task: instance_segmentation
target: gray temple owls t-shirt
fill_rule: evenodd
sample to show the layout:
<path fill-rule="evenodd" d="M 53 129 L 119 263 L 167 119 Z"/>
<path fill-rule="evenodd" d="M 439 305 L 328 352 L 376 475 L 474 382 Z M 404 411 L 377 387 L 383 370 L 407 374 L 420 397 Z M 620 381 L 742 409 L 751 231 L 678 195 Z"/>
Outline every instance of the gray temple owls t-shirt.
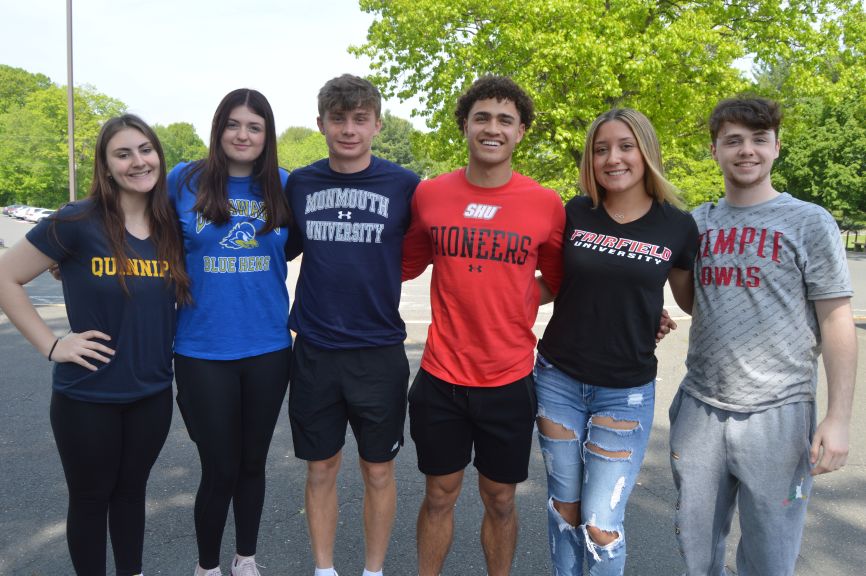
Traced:
<path fill-rule="evenodd" d="M 851 296 L 852 291 L 847 263 L 838 227 L 829 213 L 819 206 L 796 199 L 785 193 L 769 201 L 750 207 L 730 206 L 724 199 L 697 207 L 692 213 L 700 232 L 700 247 L 695 265 L 695 298 L 687 361 L 687 373 L 682 384 L 684 391 L 696 398 L 718 408 L 740 412 L 754 412 L 789 403 L 814 400 L 817 383 L 817 359 L 820 352 L 820 336 L 814 301 Z"/>

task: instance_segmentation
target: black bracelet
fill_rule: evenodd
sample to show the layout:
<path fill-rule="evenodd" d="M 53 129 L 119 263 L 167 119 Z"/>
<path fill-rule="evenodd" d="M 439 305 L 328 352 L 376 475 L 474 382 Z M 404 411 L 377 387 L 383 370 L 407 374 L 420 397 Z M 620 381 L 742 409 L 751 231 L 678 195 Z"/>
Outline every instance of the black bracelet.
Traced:
<path fill-rule="evenodd" d="M 48 355 L 48 362 L 52 361 L 52 355 L 57 345 L 61 339 L 62 338 L 57 338 L 52 346 Z"/>

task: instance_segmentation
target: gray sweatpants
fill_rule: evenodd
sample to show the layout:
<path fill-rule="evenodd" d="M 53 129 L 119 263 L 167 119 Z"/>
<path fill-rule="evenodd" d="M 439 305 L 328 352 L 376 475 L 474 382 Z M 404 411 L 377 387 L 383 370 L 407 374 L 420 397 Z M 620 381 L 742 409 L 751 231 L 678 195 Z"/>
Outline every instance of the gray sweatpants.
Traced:
<path fill-rule="evenodd" d="M 717 409 L 679 390 L 670 409 L 670 427 L 671 466 L 678 495 L 674 527 L 689 576 L 724 576 L 725 540 L 729 532 L 735 505 L 739 506 L 741 537 L 737 550 L 737 572 L 739 576 L 793 576 L 800 545 L 812 480 L 809 453 L 816 415 L 814 402 L 793 403 L 755 413 L 741 413 Z"/>

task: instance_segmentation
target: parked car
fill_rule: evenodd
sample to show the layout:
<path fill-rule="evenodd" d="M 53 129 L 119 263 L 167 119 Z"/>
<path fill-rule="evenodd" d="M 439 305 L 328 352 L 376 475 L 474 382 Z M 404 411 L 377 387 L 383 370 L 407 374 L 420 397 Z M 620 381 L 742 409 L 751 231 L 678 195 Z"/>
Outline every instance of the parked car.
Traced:
<path fill-rule="evenodd" d="M 49 216 L 55 212 L 55 210 L 48 209 L 44 208 L 38 208 L 28 212 L 25 216 L 25 220 L 31 222 L 36 223 Z"/>
<path fill-rule="evenodd" d="M 33 213 L 39 210 L 41 210 L 41 208 L 37 207 L 32 207 L 32 206 L 27 208 L 27 209 L 20 212 L 20 217 L 18 217 L 22 220 L 28 221 L 29 216 Z"/>
<path fill-rule="evenodd" d="M 33 207 L 26 205 L 22 205 L 14 210 L 11 214 L 13 218 L 20 219 L 18 220 L 23 220 L 25 213 Z"/>
<path fill-rule="evenodd" d="M 12 213 L 13 212 L 17 209 L 23 206 L 22 204 L 13 204 L 3 207 L 2 211 L 3 215 L 11 217 Z"/>

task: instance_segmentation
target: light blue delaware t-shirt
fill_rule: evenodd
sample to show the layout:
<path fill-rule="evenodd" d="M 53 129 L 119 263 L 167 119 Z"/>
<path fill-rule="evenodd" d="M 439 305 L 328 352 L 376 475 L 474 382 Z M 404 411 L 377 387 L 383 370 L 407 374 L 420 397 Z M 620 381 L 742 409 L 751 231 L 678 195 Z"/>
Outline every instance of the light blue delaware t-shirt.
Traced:
<path fill-rule="evenodd" d="M 186 268 L 190 278 L 193 303 L 179 308 L 175 353 L 199 359 L 232 360 L 265 354 L 292 346 L 288 328 L 289 296 L 286 285 L 287 267 L 285 259 L 285 247 L 289 233 L 289 228 L 278 228 L 264 236 L 257 233 L 265 226 L 265 208 L 259 189 L 251 177 L 229 177 L 228 190 L 231 218 L 225 225 L 215 225 L 194 212 L 195 194 L 188 186 L 180 189 L 187 163 L 181 163 L 168 174 L 169 193 L 180 219 L 184 243 Z M 284 186 L 289 173 L 280 169 L 281 182 Z"/>

